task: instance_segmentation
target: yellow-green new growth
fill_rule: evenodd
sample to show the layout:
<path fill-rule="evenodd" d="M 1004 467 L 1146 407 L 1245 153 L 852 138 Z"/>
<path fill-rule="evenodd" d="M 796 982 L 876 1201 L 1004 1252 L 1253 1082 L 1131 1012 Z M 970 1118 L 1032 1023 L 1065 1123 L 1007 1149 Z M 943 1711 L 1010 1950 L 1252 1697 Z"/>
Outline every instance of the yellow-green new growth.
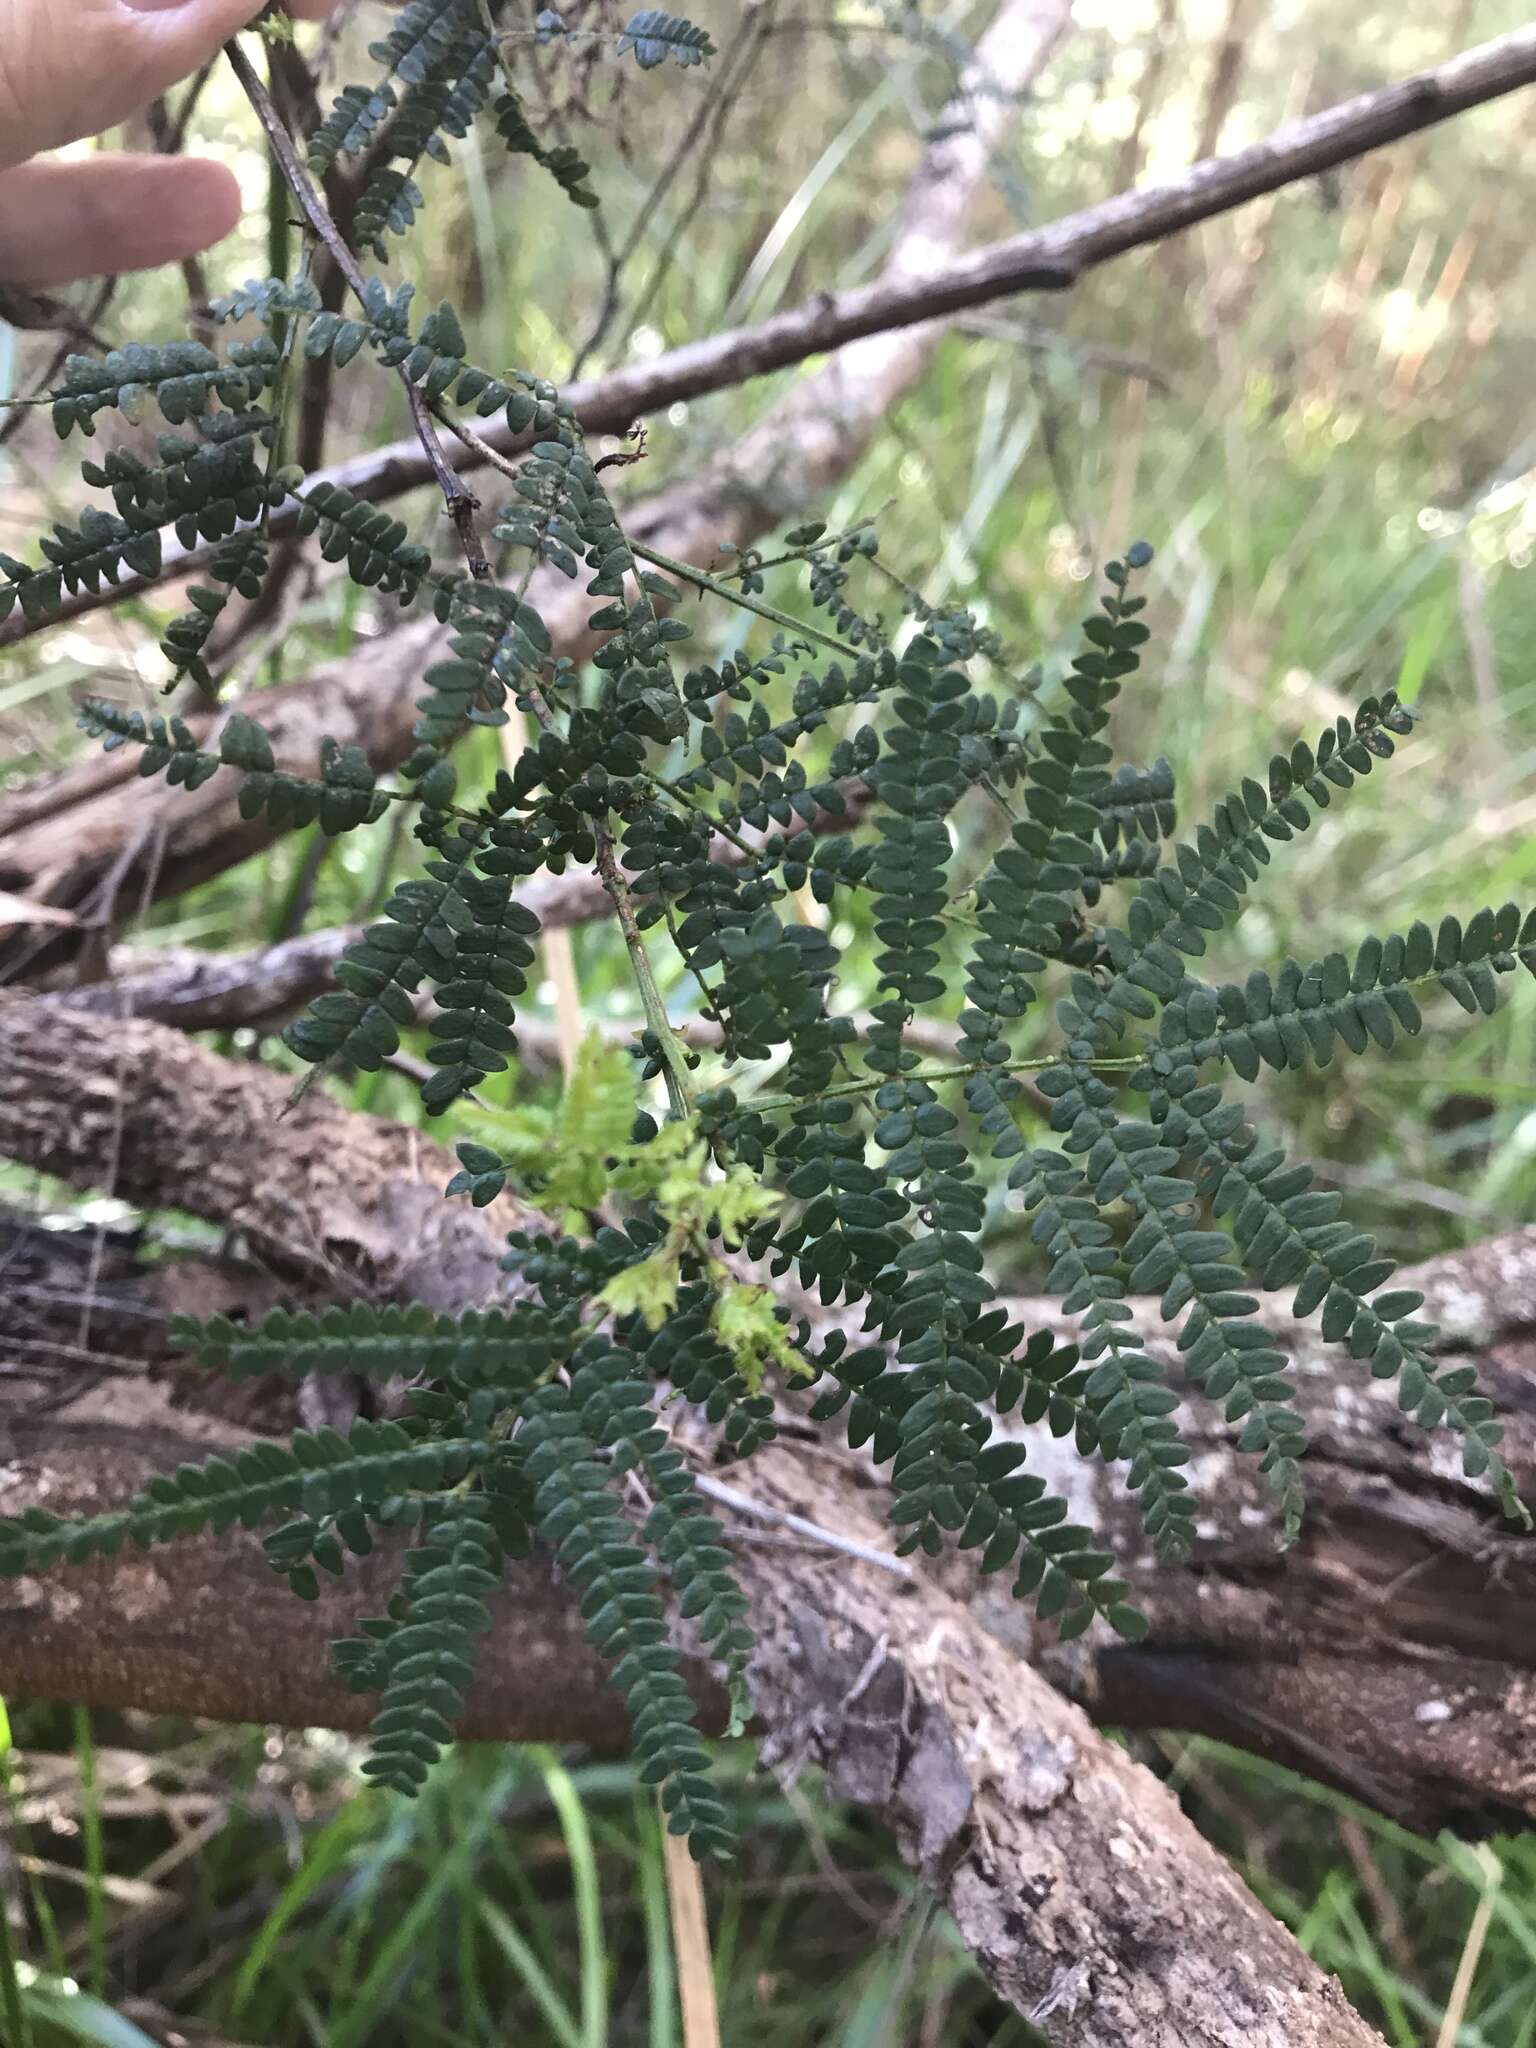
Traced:
<path fill-rule="evenodd" d="M 616 1162 L 629 1153 L 638 1103 L 632 1063 L 624 1051 L 593 1032 L 582 1043 L 562 1097 L 553 1109 L 529 1104 L 510 1110 L 464 1105 L 457 1120 L 477 1137 L 492 1142 L 520 1189 L 567 1229 L 582 1230 L 589 1215 L 600 1209 L 611 1189 Z"/>
<path fill-rule="evenodd" d="M 666 1232 L 655 1252 L 616 1275 L 597 1299 L 616 1314 L 639 1313 L 651 1329 L 659 1329 L 676 1305 L 685 1261 L 702 1267 L 715 1294 L 710 1324 L 752 1392 L 759 1390 L 767 1367 L 775 1363 L 791 1374 L 808 1371 L 775 1313 L 769 1289 L 739 1280 L 713 1249 L 718 1242 L 733 1250 L 754 1224 L 778 1212 L 783 1200 L 746 1167 L 735 1165 L 720 1175 L 714 1167 L 708 1146 L 684 1122 L 667 1123 L 648 1143 L 630 1147 L 614 1175 L 615 1188 L 631 1197 L 650 1197 Z"/>

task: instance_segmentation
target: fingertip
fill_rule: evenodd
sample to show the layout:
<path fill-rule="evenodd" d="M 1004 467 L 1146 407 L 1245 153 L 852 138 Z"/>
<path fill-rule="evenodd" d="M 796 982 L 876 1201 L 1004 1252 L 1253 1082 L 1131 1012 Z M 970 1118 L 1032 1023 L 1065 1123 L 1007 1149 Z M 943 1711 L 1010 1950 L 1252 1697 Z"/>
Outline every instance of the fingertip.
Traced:
<path fill-rule="evenodd" d="M 243 210 L 243 198 L 238 180 L 230 166 L 210 158 L 194 157 L 179 159 L 175 165 L 174 219 L 171 225 L 182 245 L 173 256 L 158 260 L 172 260 L 201 251 L 224 239 L 238 226 Z"/>
<path fill-rule="evenodd" d="M 229 168 L 212 160 L 98 155 L 84 161 L 38 160 L 0 176 L 0 280 L 43 287 L 87 277 L 150 268 L 188 258 L 228 235 L 241 219 L 242 199 L 238 183 Z"/>

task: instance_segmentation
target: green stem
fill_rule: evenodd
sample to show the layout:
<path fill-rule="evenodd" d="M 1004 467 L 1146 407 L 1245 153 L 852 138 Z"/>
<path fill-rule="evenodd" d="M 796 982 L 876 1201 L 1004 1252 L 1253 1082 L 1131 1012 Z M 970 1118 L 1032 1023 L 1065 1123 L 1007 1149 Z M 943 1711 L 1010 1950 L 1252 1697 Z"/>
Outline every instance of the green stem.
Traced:
<path fill-rule="evenodd" d="M 289 413 L 297 382 L 293 373 L 299 322 L 282 315 L 281 329 L 274 320 L 274 336 L 280 348 L 280 358 L 275 381 L 272 409 L 273 429 L 266 468 L 266 479 L 269 485 L 277 471 L 283 466 Z M 286 277 L 290 236 L 285 205 L 283 209 L 282 268 L 273 267 L 273 277 Z M 306 242 L 301 255 L 299 277 L 307 278 L 309 270 L 309 246 Z M 269 531 L 272 506 L 268 502 L 263 504 L 260 523 L 264 534 Z M 275 157 L 271 159 L 274 176 L 280 177 Z M 279 187 L 282 199 L 288 198 L 286 184 Z M 268 254 L 275 262 L 279 252 L 275 247 Z"/>
<path fill-rule="evenodd" d="M 862 651 L 851 643 L 794 617 L 761 599 L 735 589 L 715 576 L 632 539 L 627 539 L 630 553 L 701 591 L 713 594 L 734 605 L 751 611 L 801 637 L 815 642 L 855 662 L 863 657 Z"/>
<path fill-rule="evenodd" d="M 616 843 L 606 819 L 597 818 L 593 826 L 597 869 L 618 917 L 646 1022 L 660 1047 L 671 1118 L 686 1121 L 693 1112 L 687 1065 L 667 1012 L 636 915 L 633 897 L 617 859 Z M 541 730 L 553 730 L 555 721 L 547 703 L 538 692 L 528 698 Z"/>
<path fill-rule="evenodd" d="M 905 1082 L 950 1082 L 980 1073 L 1007 1074 L 1042 1071 L 1062 1063 L 1060 1054 L 1052 1054 L 1002 1063 L 980 1061 L 944 1067 L 917 1068 L 899 1077 Z M 803 1097 L 783 1097 L 752 1101 L 749 1106 L 755 1111 L 768 1112 L 796 1109 L 833 1098 L 869 1094 L 886 1085 L 887 1076 L 878 1076 L 841 1084 Z M 1144 1057 L 1095 1058 L 1091 1064 L 1094 1070 L 1133 1070 L 1145 1064 Z"/>
<path fill-rule="evenodd" d="M 757 574 L 795 563 L 809 563 L 857 535 L 870 529 L 897 501 L 893 498 L 877 511 L 836 534 L 824 535 L 816 541 L 799 548 L 788 549 L 773 557 L 759 557 L 752 550 L 742 551 L 739 568 L 729 573 L 734 576 Z"/>
<path fill-rule="evenodd" d="M 614 841 L 607 827 L 599 824 L 596 835 L 598 868 L 619 920 L 648 1027 L 659 1042 L 671 1116 L 683 1121 L 693 1114 L 688 1069 L 665 1006 L 635 913 L 633 898 L 618 864 Z"/>
<path fill-rule="evenodd" d="M 267 230 L 268 276 L 277 279 L 287 279 L 292 259 L 292 230 L 288 184 L 276 150 L 268 143 Z M 280 349 L 284 349 L 292 323 L 287 314 L 275 312 L 272 322 L 273 338 Z M 268 47 L 268 90 L 276 94 L 278 87 L 277 75 L 278 53 L 274 47 Z"/>
<path fill-rule="evenodd" d="M 754 860 L 760 857 L 762 849 L 755 848 L 702 804 L 698 803 L 673 780 L 649 770 L 641 770 L 646 780 L 691 814 L 707 823 L 712 831 L 724 838 L 748 860 Z"/>

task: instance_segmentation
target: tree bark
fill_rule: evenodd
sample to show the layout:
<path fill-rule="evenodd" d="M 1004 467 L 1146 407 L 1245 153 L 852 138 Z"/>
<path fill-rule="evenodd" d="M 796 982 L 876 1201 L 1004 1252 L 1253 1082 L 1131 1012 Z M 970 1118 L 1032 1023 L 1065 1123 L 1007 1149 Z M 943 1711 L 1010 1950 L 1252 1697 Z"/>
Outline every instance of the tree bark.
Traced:
<path fill-rule="evenodd" d="M 1377 2038 L 1184 1818 L 1174 1797 L 941 1587 L 822 1548 L 763 1547 L 746 1523 L 737 1561 L 757 1635 L 749 1688 L 768 1759 L 779 1768 L 821 1765 L 835 1796 L 859 1803 L 887 1825 L 1001 1995 L 1059 2042 L 1127 2048 L 1161 2038 L 1193 2045 L 1360 2048 Z M 222 1717 L 359 1727 L 369 1705 L 330 1676 L 324 1644 L 387 1599 L 400 1548 L 387 1542 L 312 1605 L 295 1601 L 265 1566 L 252 1537 L 186 1543 L 0 1587 L 0 1672 L 8 1692 Z M 48 1340 L 17 1333 L 15 1365 L 0 1378 L 0 1513 L 43 1502 L 54 1512 L 108 1505 L 166 1466 L 248 1440 L 248 1426 L 190 1407 L 186 1381 L 146 1378 L 144 1358 L 103 1358 L 87 1385 L 42 1356 Z M 508 1573 L 462 1729 L 465 1735 L 623 1743 L 618 1705 L 549 1566 L 538 1557 Z M 274 1205 L 240 1201 L 218 1159 L 248 1136 L 249 1075 L 220 1084 L 189 1041 L 143 1026 L 134 1055 L 186 1060 L 180 1079 L 215 1086 L 213 1116 L 232 1114 L 232 1128 L 162 1137 L 156 1161 L 125 1150 L 123 1188 L 166 1195 L 183 1174 L 181 1200 L 207 1213 L 232 1209 L 266 1255 L 297 1260 L 290 1289 L 318 1282 L 308 1228 L 295 1232 Z M 751 1461 L 751 1494 L 764 1508 L 804 1515 L 874 1549 L 887 1539 L 849 1472 L 783 1446 Z M 72 1279 L 53 1233 L 21 1233 L 4 1249 L 16 1284 L 6 1320 L 30 1303 L 56 1313 Z M 42 1120 L 16 1103 L 34 1074 L 13 1004 L 0 1012 L 25 1082 L 6 1089 L 4 1142 L 82 1177 L 84 1148 L 47 1137 Z M 318 1150 L 398 1166 L 391 1139 L 367 1120 L 321 1111 L 316 1141 L 294 1139 L 300 1119 L 271 1135 L 312 1169 Z M 247 1277 L 191 1266 L 159 1271 L 134 1306 L 163 1314 L 192 1293 L 206 1309 L 240 1310 Z M 74 1278 L 95 1292 L 97 1328 L 156 1330 L 154 1313 L 123 1314 L 132 1293 L 123 1251 L 87 1254 Z M 722 1725 L 724 1704 L 708 1670 L 689 1666 L 707 1726 Z M 418 1158 L 423 1196 L 447 1163 L 429 1143 Z M 128 1079 L 115 1113 L 137 1137 L 137 1083 Z M 421 1269 L 408 1242 L 392 1263 L 399 1287 Z M 382 1230 L 400 1198 L 384 1193 L 372 1219 Z M 375 1240 L 365 1270 L 380 1283 L 388 1270 Z"/>
<path fill-rule="evenodd" d="M 1306 1467 L 1314 1505 L 1303 1542 L 1281 1557 L 1271 1508 L 1178 1375 L 1207 1512 L 1187 1566 L 1154 1570 L 1114 1480 L 1034 1431 L 1030 1456 L 1112 1548 L 1154 1625 L 1136 1648 L 1095 1636 L 1067 1648 L 953 1558 L 899 1576 L 833 1548 L 767 1547 L 736 1531 L 758 1639 L 750 1690 L 771 1758 L 813 1762 L 888 1825 L 1000 1992 L 1054 2039 L 1076 2043 L 1359 2044 L 1375 2038 L 1131 1758 L 1099 1736 L 1066 1692 L 1109 1721 L 1203 1727 L 1287 1757 L 1418 1825 L 1536 1814 L 1529 1612 L 1536 1552 L 1437 1448 L 1415 1442 L 1386 1388 L 1354 1380 L 1305 1328 L 1271 1317 L 1296 1362 L 1314 1446 Z M 189 1210 L 233 1232 L 243 1263 L 163 1262 L 144 1273 L 126 1248 L 97 1239 L 71 1284 L 59 1247 L 22 1234 L 0 1246 L 0 1512 L 108 1505 L 167 1463 L 293 1423 L 291 1390 L 259 1387 L 222 1400 L 162 1354 L 167 1316 L 366 1297 L 466 1307 L 500 1290 L 497 1233 L 520 1214 L 509 1201 L 481 1214 L 440 1199 L 453 1162 L 421 1134 L 346 1112 L 317 1091 L 283 1121 L 284 1078 L 220 1058 L 149 1022 L 0 997 L 0 1153 L 147 1208 Z M 0 1688 L 219 1716 L 356 1725 L 368 1706 L 329 1677 L 322 1645 L 386 1598 L 398 1552 L 385 1545 L 310 1609 L 293 1601 L 243 1539 L 181 1547 L 0 1587 Z M 92 831 L 61 791 L 24 793 L 0 828 L 0 882 L 19 886 L 112 924 L 115 902 L 200 879 L 253 848 L 231 807 L 141 785 L 108 761 L 82 772 Z M 738 471 L 654 500 L 634 529 L 682 555 L 766 530 L 799 494 L 846 470 L 884 409 L 918 374 L 940 330 L 918 326 L 849 347 L 737 445 Z M 559 1585 L 538 1559 L 511 1574 L 465 1734 L 622 1742 L 623 1720 Z M 1526 1232 L 1418 1275 L 1456 1344 L 1478 1358 L 1511 1424 L 1508 1461 L 1524 1490 L 1536 1485 L 1536 1232 Z M 786 1442 L 745 1468 L 754 1499 L 868 1548 L 882 1546 L 879 1479 L 855 1458 L 808 1458 Z M 356 733 L 382 761 L 404 754 L 428 630 L 406 627 L 337 678 Z M 954 193 L 983 174 L 985 138 L 970 136 L 915 184 L 887 298 L 933 278 L 931 251 L 964 220 Z M 1501 49 L 1497 87 L 1486 62 L 1370 114 L 1381 140 L 1512 86 L 1528 54 Z M 318 734 L 312 695 L 297 684 L 260 702 L 285 764 L 309 768 Z M 723 1704 L 710 1671 L 696 1659 L 688 1670 L 710 1726 Z M 1052 1305 L 1025 1300 L 1013 1308 L 1034 1326 L 1061 1322 Z M 1340 146 L 1324 115 L 1313 153 Z"/>
<path fill-rule="evenodd" d="M 1111 1722 L 1204 1727 L 1302 1764 L 1417 1826 L 1536 1815 L 1531 1736 L 1535 1544 L 1505 1527 L 1448 1450 L 1418 1442 L 1390 1398 L 1277 1314 L 1312 1430 L 1307 1532 L 1289 1554 L 1275 1549 L 1273 1514 L 1208 1414 L 1189 1413 L 1204 1508 L 1189 1565 L 1153 1569 L 1114 1480 L 1037 1435 L 1031 1458 L 1115 1550 L 1153 1624 L 1145 1645 L 1091 1638 L 1067 1648 L 953 1557 L 898 1577 L 835 1550 L 755 1541 L 753 1521 L 733 1530 L 760 1640 L 752 1694 L 772 1755 L 824 1763 L 839 1795 L 862 1800 L 891 1825 L 1002 1993 L 1062 2041 L 1116 2042 L 1350 2042 L 1371 2039 L 1134 1762 L 1096 1736 L 1062 1691 Z M 244 1388 L 211 1413 L 207 1383 L 156 1353 L 172 1311 L 250 1313 L 357 1294 L 465 1306 L 495 1293 L 498 1218 L 441 1202 L 451 1159 L 428 1138 L 344 1111 L 317 1093 L 282 1121 L 284 1077 L 221 1059 L 172 1030 L 0 1001 L 0 1152 L 88 1187 L 106 1184 L 135 1204 L 190 1210 L 234 1230 L 250 1262 L 236 1270 L 160 1261 L 140 1275 L 118 1247 L 96 1252 L 88 1335 L 55 1237 L 4 1254 L 12 1280 L 0 1329 L 0 1512 L 104 1504 L 169 1462 L 293 1422 L 292 1389 Z M 0 1671 L 9 1690 L 233 1717 L 357 1725 L 367 1706 L 328 1677 L 322 1644 L 377 1607 L 390 1582 L 387 1547 L 308 1607 L 291 1600 L 246 1542 L 182 1546 L 0 1589 Z M 465 1725 L 467 1735 L 622 1741 L 622 1719 L 545 1566 L 514 1571 Z M 1536 1229 L 1424 1267 L 1415 1277 L 1454 1344 L 1477 1356 L 1508 1421 L 1507 1453 L 1518 1484 L 1536 1488 Z M 880 1487 L 860 1459 L 799 1455 L 791 1438 L 743 1467 L 738 1487 L 764 1506 L 880 1549 Z M 690 1669 L 709 1724 L 721 1707 L 708 1672 Z M 1061 1320 L 1047 1303 L 1010 1304 L 1033 1325 Z"/>
<path fill-rule="evenodd" d="M 976 1581 L 969 1555 L 943 1559 L 935 1576 L 976 1618 L 1107 1723 L 1200 1729 L 1287 1760 L 1420 1829 L 1536 1821 L 1536 1541 L 1503 1522 L 1487 1492 L 1466 1482 L 1449 1439 L 1425 1439 L 1397 1409 L 1390 1383 L 1373 1382 L 1276 1307 L 1265 1319 L 1296 1362 L 1296 1398 L 1309 1428 L 1308 1517 L 1300 1542 L 1282 1552 L 1270 1497 L 1212 1409 L 1187 1389 L 1171 1339 L 1147 1304 L 1137 1314 L 1180 1395 L 1202 1503 L 1194 1552 L 1183 1566 L 1154 1564 L 1115 1471 L 1082 1461 L 1040 1429 L 1029 1433 L 1030 1461 L 1113 1552 L 1153 1628 L 1134 1648 L 1103 1632 L 1064 1648 L 994 1581 Z M 184 1403 L 207 1405 L 207 1382 L 143 1346 L 171 1313 L 245 1313 L 354 1298 L 417 1299 L 451 1310 L 496 1296 L 501 1232 L 527 1218 L 507 1197 L 484 1213 L 441 1198 L 456 1161 L 422 1133 L 344 1110 L 318 1089 L 287 1115 L 289 1081 L 261 1065 L 226 1060 L 162 1025 L 68 1011 L 37 1000 L 0 999 L 0 1154 L 149 1210 L 192 1211 L 231 1232 L 246 1266 L 234 1276 L 197 1263 L 160 1267 L 86 1314 L 83 1289 L 55 1280 L 42 1293 L 56 1313 L 38 1320 L 13 1283 L 0 1314 L 18 1368 L 35 1359 L 43 1381 L 14 1380 L 12 1414 L 69 1373 L 120 1359 L 125 1328 L 140 1338 L 137 1378 L 148 1368 Z M 1536 1227 L 1426 1265 L 1413 1275 L 1452 1346 L 1475 1361 L 1506 1423 L 1505 1455 L 1521 1492 L 1536 1497 Z M 291 1425 L 290 1397 L 220 1392 L 220 1415 L 258 1428 Z M 838 1497 L 879 1499 L 880 1480 L 863 1459 L 836 1461 Z M 1025 1327 L 1073 1331 L 1053 1303 L 1026 1297 L 1009 1304 Z M 550 1724 L 511 1719 L 502 1732 L 548 1735 Z M 826 1326 L 841 1314 L 806 1306 Z"/>
<path fill-rule="evenodd" d="M 1378 2039 L 1185 1819 L 1172 1795 L 948 1595 L 827 1551 L 796 1552 L 744 1544 L 736 1559 L 758 1637 L 749 1690 L 774 1765 L 824 1767 L 834 1796 L 859 1803 L 890 1828 L 999 1993 L 1056 2041 L 1137 2048 L 1158 2039 L 1226 2048 L 1359 2048 Z M 8 1692 L 296 1725 L 362 1726 L 371 1704 L 331 1678 L 324 1645 L 388 1599 L 400 1551 L 386 1544 L 313 1605 L 294 1600 L 248 1540 L 201 1542 L 0 1587 L 0 1669 Z M 617 1701 L 562 1592 L 539 1561 L 515 1567 L 497 1598 L 462 1730 L 467 1737 L 540 1737 L 618 1747 L 625 1733 Z M 156 1471 L 244 1440 L 241 1431 L 152 1406 L 160 1390 L 122 1382 L 77 1401 L 69 1413 L 15 1421 L 0 1478 L 0 1512 L 45 1499 L 52 1510 L 107 1504 Z M 879 1522 L 790 1452 L 773 1450 L 752 1461 L 752 1491 L 759 1500 L 832 1516 L 844 1535 L 879 1544 Z M 707 1726 L 723 1726 L 725 1704 L 707 1672 L 690 1667 Z"/>

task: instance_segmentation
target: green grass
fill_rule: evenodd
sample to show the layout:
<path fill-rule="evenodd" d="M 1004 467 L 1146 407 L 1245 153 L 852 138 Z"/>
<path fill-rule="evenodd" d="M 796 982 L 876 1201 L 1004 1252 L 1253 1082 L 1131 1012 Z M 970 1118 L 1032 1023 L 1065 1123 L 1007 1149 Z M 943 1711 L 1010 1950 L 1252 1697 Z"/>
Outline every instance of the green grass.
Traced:
<path fill-rule="evenodd" d="M 607 2042 L 657 2048 L 680 2041 L 660 1837 L 652 1799 L 625 1764 L 564 1761 L 550 1751 L 460 1751 L 415 1806 L 357 1791 L 352 1755 L 336 1746 L 320 1771 L 298 1742 L 274 1762 L 255 1735 L 219 1742 L 224 1824 L 180 1871 L 183 1911 L 138 1910 L 103 1896 L 101 1874 L 80 1866 L 78 1886 L 55 1880 L 65 1955 L 75 1953 L 93 1913 L 109 1920 L 111 1966 L 127 2015 L 170 2006 L 185 2024 L 268 2047 L 366 2048 L 382 2042 L 492 2044 L 511 2038 L 549 2048 L 603 2048 Z M 990 2027 L 976 2039 L 1013 2039 L 944 1924 L 933 1918 L 880 1840 L 802 1792 L 787 1798 L 748 1776 L 744 1751 L 722 1759 L 748 1843 L 737 1870 L 707 1875 L 725 2038 L 742 2039 L 748 2026 L 770 2048 L 812 2040 L 851 2043 L 921 2040 L 922 2015 L 941 2007 Z M 45 2048 L 61 1997 L 58 1980 L 24 1972 L 20 1992 Z M 162 1831 L 142 1817 L 114 1831 L 114 1870 L 153 1859 Z M 15 1836 L 23 1858 L 36 1852 L 37 1827 Z M 296 1830 L 286 1799 L 312 1816 Z M 221 1967 L 211 1974 L 200 1967 L 211 1945 Z M 69 1847 L 50 1844 L 49 1860 L 68 1861 Z M 161 1752 L 174 1775 L 175 1739 Z M 286 1780 L 290 1753 L 303 1775 Z"/>
<path fill-rule="evenodd" d="M 26 1808 L 28 1775 L 74 1757 L 76 1778 L 49 1771 L 49 1818 L 11 1833 L 18 1855 L 77 1868 L 77 1880 L 31 1880 L 48 1895 L 64 1967 L 0 1968 L 0 2013 L 17 2041 L 136 2043 L 176 2020 L 189 2034 L 278 2048 L 523 2044 L 534 2048 L 671 2048 L 680 2041 L 660 1842 L 651 1799 L 626 1766 L 495 1747 L 459 1751 L 413 1807 L 357 1790 L 351 1747 L 226 1732 L 211 1740 L 165 1723 L 112 1729 L 157 1761 L 148 1781 L 167 1801 L 156 1819 L 153 1797 L 105 1825 L 109 1872 L 151 1868 L 175 1829 L 168 1814 L 176 1785 L 195 1782 L 218 1799 L 220 1824 L 178 1869 L 168 1899 L 127 1900 L 111 1892 L 84 1845 L 80 1751 L 49 1753 L 51 1719 L 40 1710 L 22 1717 L 18 1806 Z M 1447 1834 L 1431 1842 L 1284 1768 L 1203 1741 L 1139 1745 L 1258 1894 L 1397 2048 L 1437 2041 L 1480 1905 L 1487 1920 L 1456 2038 L 1461 2048 L 1523 2048 L 1536 1998 L 1536 1842 L 1506 1837 L 1478 1850 Z M 1019 2048 L 1036 2038 L 997 2002 L 875 1830 L 824 1802 L 811 1782 L 787 1794 L 749 1775 L 745 1751 L 726 1748 L 721 1759 L 745 1845 L 738 1866 L 706 1875 L 724 2039 L 775 2048 Z M 93 1918 L 106 1926 L 111 2006 L 90 1995 L 73 1960 L 89 1950 Z"/>

